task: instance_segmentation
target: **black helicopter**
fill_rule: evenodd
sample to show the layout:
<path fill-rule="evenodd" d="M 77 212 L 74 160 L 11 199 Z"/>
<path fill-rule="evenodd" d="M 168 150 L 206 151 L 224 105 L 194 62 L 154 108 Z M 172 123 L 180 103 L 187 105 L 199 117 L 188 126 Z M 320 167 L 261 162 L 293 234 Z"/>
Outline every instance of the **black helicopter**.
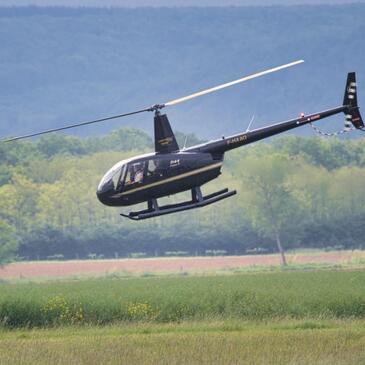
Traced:
<path fill-rule="evenodd" d="M 355 129 L 364 130 L 364 124 L 360 114 L 357 99 L 357 86 L 354 72 L 348 74 L 346 88 L 342 106 L 308 115 L 301 114 L 300 117 L 261 128 L 212 141 L 188 148 L 180 149 L 178 145 L 166 114 L 161 114 L 160 109 L 200 96 L 258 77 L 302 63 L 303 59 L 261 72 L 175 100 L 136 111 L 97 120 L 85 122 L 9 139 L 2 142 L 8 142 L 43 134 L 100 122 L 144 112 L 154 112 L 154 124 L 155 152 L 120 161 L 109 170 L 102 179 L 97 189 L 97 198 L 104 204 L 110 206 L 129 206 L 147 201 L 147 209 L 120 215 L 135 220 L 139 220 L 201 207 L 211 204 L 234 195 L 236 191 L 229 191 L 227 188 L 205 196 L 201 192 L 202 185 L 218 177 L 221 173 L 225 152 L 230 150 L 319 120 L 343 112 L 346 116 L 346 122 L 353 125 Z M 191 189 L 191 200 L 180 203 L 161 206 L 157 204 L 157 199 Z"/>

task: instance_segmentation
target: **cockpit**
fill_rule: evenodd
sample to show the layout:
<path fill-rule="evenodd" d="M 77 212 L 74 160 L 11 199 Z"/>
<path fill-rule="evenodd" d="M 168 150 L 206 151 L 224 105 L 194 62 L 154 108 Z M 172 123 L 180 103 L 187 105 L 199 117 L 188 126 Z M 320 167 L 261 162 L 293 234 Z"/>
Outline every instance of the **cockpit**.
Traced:
<path fill-rule="evenodd" d="M 103 192 L 112 190 L 117 191 L 118 191 L 121 186 L 122 181 L 124 180 L 124 176 L 127 168 L 127 162 L 129 161 L 123 160 L 114 165 L 104 176 L 100 182 L 98 188 L 98 192 Z"/>
<path fill-rule="evenodd" d="M 128 166 L 129 160 L 122 160 L 113 166 L 104 176 L 100 182 L 97 189 L 97 196 L 100 202 L 106 205 L 112 206 L 117 205 L 119 199 L 115 199 L 116 195 L 122 191 L 125 179 L 126 171 L 128 170 Z"/>
<path fill-rule="evenodd" d="M 98 188 L 98 194 L 107 193 L 118 193 L 122 191 L 124 187 L 129 187 L 141 185 L 146 179 L 149 180 L 156 173 L 157 163 L 152 157 L 150 160 L 132 160 L 134 159 L 123 160 L 114 165 L 104 176 L 100 182 Z"/>
<path fill-rule="evenodd" d="M 118 206 L 134 204 L 140 199 L 144 192 L 150 187 L 157 186 L 161 180 L 168 178 L 170 173 L 178 174 L 180 171 L 180 159 L 170 159 L 162 158 L 153 154 L 147 154 L 139 157 L 120 161 L 111 168 L 104 176 L 100 182 L 97 191 L 98 198 L 104 205 Z M 137 197 L 132 197 L 132 194 L 137 192 L 142 194 Z"/>

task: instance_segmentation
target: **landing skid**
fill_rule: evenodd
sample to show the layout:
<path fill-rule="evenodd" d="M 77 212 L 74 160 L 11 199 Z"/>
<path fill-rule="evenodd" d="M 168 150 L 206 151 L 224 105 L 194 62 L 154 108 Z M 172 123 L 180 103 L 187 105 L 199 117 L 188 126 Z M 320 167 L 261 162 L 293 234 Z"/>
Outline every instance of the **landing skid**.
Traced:
<path fill-rule="evenodd" d="M 129 214 L 119 214 L 122 216 L 134 220 L 140 220 L 159 216 L 192 209 L 203 207 L 210 204 L 214 203 L 227 198 L 236 194 L 235 190 L 229 192 L 227 188 L 214 193 L 208 195 L 204 197 L 201 192 L 200 187 L 196 187 L 191 190 L 192 194 L 192 201 L 186 201 L 181 203 L 162 206 L 158 206 L 157 199 L 152 199 L 148 201 L 148 209 L 134 212 L 130 212 Z"/>

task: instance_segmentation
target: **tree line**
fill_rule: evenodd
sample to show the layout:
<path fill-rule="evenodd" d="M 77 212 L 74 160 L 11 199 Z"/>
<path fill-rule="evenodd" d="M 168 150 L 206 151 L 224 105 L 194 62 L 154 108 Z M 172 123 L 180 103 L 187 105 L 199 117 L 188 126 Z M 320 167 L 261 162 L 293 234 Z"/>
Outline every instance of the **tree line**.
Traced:
<path fill-rule="evenodd" d="M 105 207 L 96 199 L 95 192 L 99 181 L 108 168 L 121 159 L 153 150 L 152 140 L 144 131 L 128 128 L 122 128 L 103 137 L 82 138 L 59 135 L 47 136 L 38 140 L 4 144 L 0 146 L 0 254 L 2 260 L 14 258 L 29 260 L 40 259 L 67 259 L 132 257 L 143 256 L 225 254 L 257 253 L 299 248 L 362 248 L 364 243 L 365 201 L 363 186 L 365 179 L 365 143 L 362 139 L 344 141 L 337 139 L 282 137 L 271 143 L 262 142 L 227 153 L 222 176 L 203 187 L 203 192 L 212 192 L 227 187 L 238 190 L 237 196 L 205 208 L 161 217 L 139 222 L 133 222 L 120 217 L 119 213 L 127 209 Z M 185 199 L 183 193 L 168 199 L 176 201 Z M 182 133 L 177 133 L 181 146 L 186 138 Z M 189 136 L 190 145 L 200 141 L 194 136 Z"/>

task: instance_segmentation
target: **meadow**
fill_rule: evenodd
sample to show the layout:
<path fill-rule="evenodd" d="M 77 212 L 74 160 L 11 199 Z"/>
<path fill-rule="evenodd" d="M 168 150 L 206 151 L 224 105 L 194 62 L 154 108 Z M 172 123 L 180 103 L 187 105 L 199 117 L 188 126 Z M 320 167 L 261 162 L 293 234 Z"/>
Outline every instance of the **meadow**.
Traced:
<path fill-rule="evenodd" d="M 0 331 L 0 364 L 24 364 L 28 365 L 39 364 L 92 364 L 129 365 L 151 364 L 228 365 L 238 364 L 273 365 L 312 365 L 316 364 L 327 365 L 350 365 L 365 364 L 365 327 L 363 322 L 358 320 L 285 320 L 265 322 L 225 321 L 212 321 L 159 324 L 154 323 L 122 324 L 110 326 L 88 326 L 76 328 L 72 326 L 53 329 L 45 329 Z"/>
<path fill-rule="evenodd" d="M 3 282 L 0 286 L 0 323 L 2 328 L 24 328 L 72 325 L 108 325 L 123 322 L 145 322 L 168 323 L 196 320 L 252 320 L 257 321 L 283 319 L 361 319 L 365 317 L 365 271 L 335 271 L 316 271 L 239 273 L 230 275 L 173 276 L 128 278 L 103 278 L 83 280 L 67 280 L 38 282 Z"/>
<path fill-rule="evenodd" d="M 222 275 L 185 275 L 146 277 L 109 277 L 80 280 L 51 280 L 39 282 L 31 281 L 26 282 L 12 281 L 0 283 L 0 364 L 146 364 L 263 364 L 267 365 L 300 364 L 323 364 L 340 365 L 365 363 L 365 270 L 336 270 L 312 271 L 241 272 Z"/>

